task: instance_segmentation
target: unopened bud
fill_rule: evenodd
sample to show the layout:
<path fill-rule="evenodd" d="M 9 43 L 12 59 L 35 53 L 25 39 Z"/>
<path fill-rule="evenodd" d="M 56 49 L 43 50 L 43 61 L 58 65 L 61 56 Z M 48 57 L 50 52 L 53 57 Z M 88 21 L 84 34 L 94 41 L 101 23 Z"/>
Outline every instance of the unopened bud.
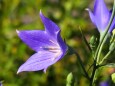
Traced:
<path fill-rule="evenodd" d="M 90 39 L 90 44 L 94 44 L 96 39 L 95 36 L 92 36 Z"/>
<path fill-rule="evenodd" d="M 97 44 L 97 38 L 94 36 L 93 35 L 90 39 L 89 43 L 91 48 L 94 50 L 97 45 L 96 42 Z"/>
<path fill-rule="evenodd" d="M 66 86 L 74 86 L 74 81 L 75 81 L 74 77 L 72 73 L 69 73 L 67 77 L 67 81 Z"/>

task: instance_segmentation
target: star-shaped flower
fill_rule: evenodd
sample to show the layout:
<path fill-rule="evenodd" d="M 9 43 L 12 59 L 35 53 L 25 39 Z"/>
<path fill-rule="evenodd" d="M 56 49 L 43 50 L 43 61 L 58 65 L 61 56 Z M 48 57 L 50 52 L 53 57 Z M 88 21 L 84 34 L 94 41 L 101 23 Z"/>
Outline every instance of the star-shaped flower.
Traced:
<path fill-rule="evenodd" d="M 17 73 L 19 73 L 25 71 L 33 71 L 44 70 L 45 73 L 46 71 L 46 69 L 51 65 L 55 63 L 59 60 L 66 54 L 67 48 L 66 44 L 65 44 L 60 35 L 60 28 L 52 21 L 44 16 L 40 10 L 40 17 L 45 27 L 45 31 L 41 30 L 32 30 L 28 31 L 30 30 L 25 31 L 27 30 L 21 31 L 17 31 L 18 35 L 22 41 L 35 51 L 36 53 L 29 58 L 24 64 L 19 67 L 21 68 L 19 68 Z"/>
<path fill-rule="evenodd" d="M 95 0 L 94 9 L 94 10 L 92 13 L 90 9 L 87 9 L 89 13 L 91 20 L 98 29 L 99 32 L 102 33 L 104 32 L 110 20 L 110 18 L 112 14 L 112 10 L 110 11 L 109 11 L 104 2 L 104 0 Z M 115 27 L 115 17 L 114 19 L 109 30 L 109 32 L 110 34 Z"/>

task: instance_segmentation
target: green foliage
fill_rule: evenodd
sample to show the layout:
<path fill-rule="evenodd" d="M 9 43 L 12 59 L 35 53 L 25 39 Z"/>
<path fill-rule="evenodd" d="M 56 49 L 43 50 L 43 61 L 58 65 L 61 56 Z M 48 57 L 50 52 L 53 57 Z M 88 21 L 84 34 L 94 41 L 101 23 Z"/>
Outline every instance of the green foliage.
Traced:
<path fill-rule="evenodd" d="M 104 66 L 106 67 L 111 67 L 115 68 L 115 63 L 109 63 Z"/>

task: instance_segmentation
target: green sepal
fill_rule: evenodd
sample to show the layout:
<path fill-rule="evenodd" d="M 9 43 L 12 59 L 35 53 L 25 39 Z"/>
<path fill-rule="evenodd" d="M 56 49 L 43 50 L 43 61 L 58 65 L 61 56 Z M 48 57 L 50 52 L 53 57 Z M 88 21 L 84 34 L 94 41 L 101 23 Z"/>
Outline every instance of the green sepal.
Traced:
<path fill-rule="evenodd" d="M 73 48 L 68 45 L 68 50 L 67 55 L 71 55 L 74 54 L 73 49 Z"/>

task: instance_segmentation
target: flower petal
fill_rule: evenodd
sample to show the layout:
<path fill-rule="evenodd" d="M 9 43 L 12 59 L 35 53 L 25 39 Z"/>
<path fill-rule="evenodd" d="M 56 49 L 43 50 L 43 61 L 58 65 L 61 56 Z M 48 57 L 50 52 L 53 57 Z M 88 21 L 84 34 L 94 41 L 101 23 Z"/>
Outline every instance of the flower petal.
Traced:
<path fill-rule="evenodd" d="M 94 14 L 92 13 L 90 9 L 86 9 L 89 13 L 90 18 L 94 25 L 96 25 L 95 18 Z"/>
<path fill-rule="evenodd" d="M 95 2 L 94 9 L 94 13 L 96 20 L 97 26 L 100 30 L 101 28 L 103 32 L 104 28 L 105 29 L 109 21 L 110 17 L 110 13 L 104 2 L 104 0 L 96 0 Z"/>
<path fill-rule="evenodd" d="M 111 33 L 115 27 L 115 16 L 113 20 L 110 28 L 109 31 Z M 112 12 L 111 13 L 112 15 Z"/>
<path fill-rule="evenodd" d="M 53 40 L 51 36 L 50 36 L 44 31 L 38 30 L 34 30 L 28 31 L 30 30 L 26 31 L 17 31 L 18 35 L 25 44 L 26 44 L 31 48 L 37 52 L 37 51 L 43 49 L 40 47 L 47 46 L 55 46 L 56 44 L 51 42 L 51 40 L 54 41 L 56 40 Z"/>
<path fill-rule="evenodd" d="M 44 16 L 40 10 L 40 17 L 42 21 L 44 24 L 46 30 L 51 36 L 56 37 L 55 34 L 56 36 L 56 34 L 60 29 L 54 22 Z"/>
<path fill-rule="evenodd" d="M 109 86 L 109 83 L 105 81 L 106 82 L 101 82 L 99 86 Z"/>
<path fill-rule="evenodd" d="M 68 48 L 66 44 L 62 39 L 60 35 L 60 30 L 57 35 L 57 41 L 60 46 L 61 49 L 64 55 L 65 55 L 66 52 Z"/>
<path fill-rule="evenodd" d="M 59 52 L 61 53 L 56 53 L 45 51 L 38 51 L 40 52 L 36 53 L 29 58 L 24 64 L 19 67 L 21 68 L 19 68 L 17 73 L 19 73 L 25 71 L 34 71 L 43 70 L 43 68 L 45 72 L 47 68 L 51 65 L 58 61 L 63 55 L 63 53 Z"/>

